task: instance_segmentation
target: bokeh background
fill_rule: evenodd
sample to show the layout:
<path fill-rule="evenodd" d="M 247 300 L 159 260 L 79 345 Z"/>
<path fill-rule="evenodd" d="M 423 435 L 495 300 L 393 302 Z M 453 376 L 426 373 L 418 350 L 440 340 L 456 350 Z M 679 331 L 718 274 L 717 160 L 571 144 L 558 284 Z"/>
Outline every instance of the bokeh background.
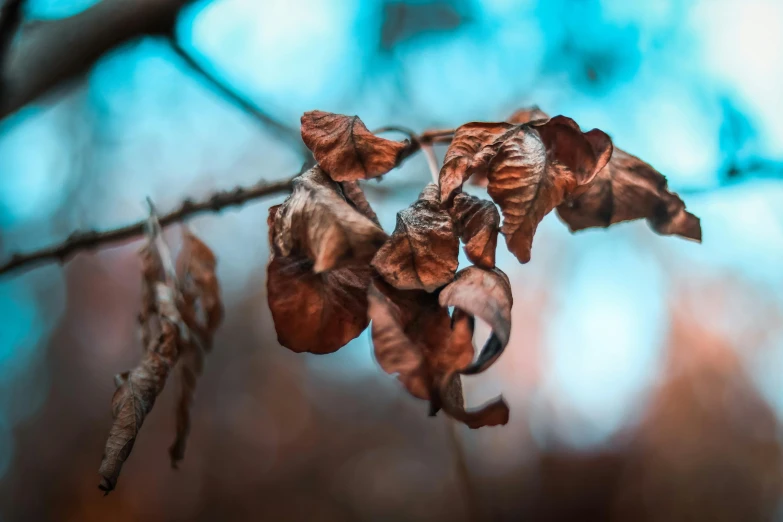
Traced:
<path fill-rule="evenodd" d="M 292 521 L 522 520 L 537 521 L 783 521 L 783 269 L 783 2 L 776 0 L 199 0 L 181 10 L 175 39 L 202 67 L 294 130 L 303 111 L 317 109 L 360 115 L 370 128 L 393 124 L 418 129 L 452 127 L 471 120 L 501 120 L 521 106 L 537 103 L 548 113 L 570 115 L 585 128 L 600 127 L 621 147 L 655 165 L 702 220 L 704 244 L 656 236 L 642 221 L 570 235 L 554 213 L 544 220 L 535 239 L 532 262 L 522 267 L 501 246 L 499 264 L 514 282 L 513 341 L 489 372 L 465 380 L 469 404 L 503 393 L 512 408 L 508 426 L 472 431 L 426 415 L 427 405 L 410 397 L 375 365 L 367 332 L 332 356 L 297 355 L 278 346 L 265 295 L 266 209 L 282 196 L 190 220 L 189 225 L 217 252 L 227 314 L 199 387 L 187 457 L 177 471 L 170 469 L 167 452 L 174 433 L 174 386 L 168 386 L 148 418 L 114 493 L 104 498 L 97 489 L 97 470 L 108 428 L 114 374 L 134 366 L 141 352 L 134 323 L 140 299 L 138 241 L 79 255 L 64 266 L 48 265 L 0 279 L 0 520 L 114 521 L 245 520 Z M 84 75 L 0 121 L 0 254 L 4 257 L 64 240 L 74 229 L 114 227 L 145 218 L 147 195 L 165 212 L 186 197 L 201 198 L 216 190 L 287 177 L 298 170 L 303 159 L 297 147 L 208 84 L 159 36 L 131 41 L 105 55 Z M 420 155 L 366 190 L 387 231 L 430 176 Z M 95 0 L 27 0 L 25 20 L 65 18 L 92 7 Z M 173 226 L 166 234 L 175 244 L 180 232 Z"/>

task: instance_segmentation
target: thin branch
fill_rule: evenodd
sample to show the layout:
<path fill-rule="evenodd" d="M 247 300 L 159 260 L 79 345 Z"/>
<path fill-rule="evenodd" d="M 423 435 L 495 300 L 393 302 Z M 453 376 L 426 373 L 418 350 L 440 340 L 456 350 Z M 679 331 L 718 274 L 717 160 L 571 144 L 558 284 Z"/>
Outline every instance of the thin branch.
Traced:
<path fill-rule="evenodd" d="M 2 94 L 3 85 L 2 78 L 2 74 L 7 55 L 22 20 L 22 12 L 23 0 L 6 0 L 0 4 L 0 97 Z"/>
<path fill-rule="evenodd" d="M 63 243 L 28 253 L 12 255 L 9 260 L 0 266 L 0 277 L 15 270 L 28 269 L 45 262 L 56 261 L 62 264 L 80 251 L 91 250 L 104 245 L 134 238 L 144 234 L 147 219 L 120 228 L 104 231 L 78 231 L 70 235 Z M 271 183 L 262 182 L 248 188 L 238 187 L 234 190 L 217 192 L 202 201 L 194 202 L 189 199 L 184 200 L 178 209 L 159 217 L 160 225 L 164 227 L 198 214 L 209 212 L 218 212 L 228 207 L 241 205 L 249 201 L 275 194 L 290 192 L 293 178 L 283 180 Z"/>
<path fill-rule="evenodd" d="M 209 71 L 178 43 L 174 37 L 170 37 L 169 41 L 173 50 L 190 68 L 227 99 L 254 118 L 261 124 L 269 128 L 277 135 L 284 139 L 304 156 L 309 156 L 309 152 L 302 141 L 298 129 L 289 126 L 281 122 L 260 108 L 257 104 Z"/>
<path fill-rule="evenodd" d="M 0 120 L 54 89 L 67 83 L 91 68 L 99 58 L 115 48 L 144 36 L 171 34 L 181 9 L 193 0 L 103 0 L 76 15 L 56 20 L 38 21 L 22 24 L 18 43 L 12 47 L 0 71 L 4 91 L 0 97 Z"/>

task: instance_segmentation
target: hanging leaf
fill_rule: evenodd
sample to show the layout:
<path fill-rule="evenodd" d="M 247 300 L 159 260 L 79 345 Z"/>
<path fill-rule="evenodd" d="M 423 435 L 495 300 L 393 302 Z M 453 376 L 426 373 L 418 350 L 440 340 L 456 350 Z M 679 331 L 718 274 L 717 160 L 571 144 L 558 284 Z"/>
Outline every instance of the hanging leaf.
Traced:
<path fill-rule="evenodd" d="M 500 136 L 514 128 L 513 124 L 499 123 L 474 122 L 463 125 L 456 130 L 451 143 L 444 158 L 444 162 L 439 174 L 440 197 L 443 202 L 450 202 L 455 193 L 470 176 L 475 173 L 473 167 L 474 157 L 484 147 L 491 144 Z"/>
<path fill-rule="evenodd" d="M 136 368 L 115 377 L 116 390 L 112 400 L 113 423 L 107 439 L 99 471 L 102 477 L 99 488 L 107 493 L 115 488 L 122 466 L 129 456 L 142 425 L 163 388 L 169 373 L 177 360 L 179 345 L 189 341 L 188 330 L 179 313 L 177 306 L 181 299 L 173 274 L 174 270 L 165 244 L 160 237 L 157 219 L 153 217 L 150 221 L 154 223 L 148 243 L 142 250 L 142 311 L 139 317 L 145 349 L 142 359 Z"/>
<path fill-rule="evenodd" d="M 607 227 L 616 223 L 638 219 L 646 219 L 653 230 L 661 235 L 677 235 L 700 242 L 702 237 L 699 218 L 686 211 L 684 201 L 676 194 L 669 191 L 666 178 L 651 166 L 638 158 L 616 149 L 609 164 L 583 192 L 572 200 L 558 206 L 558 214 L 572 232 L 592 227 Z"/>
<path fill-rule="evenodd" d="M 195 395 L 197 381 L 203 371 L 204 361 L 204 354 L 212 349 L 214 335 L 224 316 L 224 310 L 220 295 L 220 288 L 216 273 L 217 260 L 211 249 L 187 229 L 183 229 L 183 246 L 177 259 L 176 266 L 177 277 L 182 293 L 180 312 L 190 332 L 189 342 L 181 343 L 179 360 L 176 367 L 179 383 L 176 416 L 176 437 L 169 450 L 172 466 L 176 468 L 178 462 L 183 459 L 188 435 L 190 430 L 190 414 Z"/>
<path fill-rule="evenodd" d="M 303 175 L 305 179 L 294 184 L 294 192 L 284 204 L 270 209 L 268 221 L 272 254 L 267 270 L 267 284 L 268 300 L 280 344 L 296 352 L 332 353 L 360 334 L 367 326 L 367 290 L 370 280 L 371 271 L 367 263 L 387 236 L 377 225 L 361 214 L 341 197 L 335 184 L 316 168 Z"/>
<path fill-rule="evenodd" d="M 492 334 L 475 362 L 468 367 L 462 368 L 460 373 L 468 375 L 481 372 L 488 368 L 502 353 L 509 341 L 511 324 L 511 309 L 513 302 L 510 284 L 506 275 L 497 268 L 489 270 L 473 266 L 461 270 L 456 274 L 454 281 L 441 290 L 438 303 L 443 307 L 454 307 L 471 316 L 481 319 L 492 328 Z"/>
<path fill-rule="evenodd" d="M 472 342 L 472 323 L 467 316 L 456 316 L 452 329 L 452 321 L 447 309 L 440 306 L 436 295 L 419 290 L 398 290 L 377 278 L 370 287 L 368 294 L 374 350 L 377 361 L 387 373 L 394 375 L 413 396 L 430 402 L 430 410 L 433 415 L 441 408 L 449 415 L 473 428 L 505 423 L 509 417 L 506 413 L 505 421 L 497 413 L 497 400 L 477 410 L 466 410 L 458 377 L 456 372 L 469 365 L 474 353 Z"/>
<path fill-rule="evenodd" d="M 455 231 L 465 245 L 464 250 L 469 260 L 473 263 L 484 268 L 494 269 L 497 240 L 500 222 L 500 217 L 496 207 L 492 202 L 464 193 L 460 193 L 455 196 L 450 212 L 455 224 Z"/>
<path fill-rule="evenodd" d="M 401 290 L 421 289 L 430 292 L 450 282 L 458 266 L 459 240 L 455 233 L 452 219 L 448 212 L 440 207 L 437 184 L 428 184 L 415 203 L 397 215 L 397 224 L 395 230 L 387 242 L 380 248 L 372 261 L 372 265 L 384 278 L 388 283 Z"/>
<path fill-rule="evenodd" d="M 678 195 L 669 191 L 666 178 L 647 163 L 615 146 L 608 165 L 597 173 L 593 181 L 580 189 L 571 197 L 557 207 L 558 214 L 572 232 L 593 227 L 607 227 L 616 223 L 638 219 L 647 219 L 652 229 L 661 235 L 677 235 L 701 242 L 700 219 L 685 210 L 685 204 Z M 508 121 L 514 123 L 526 123 L 532 120 L 547 119 L 547 115 L 537 107 L 518 110 Z"/>
<path fill-rule="evenodd" d="M 397 166 L 414 149 L 409 141 L 399 142 L 380 138 L 371 133 L 357 116 L 348 116 L 319 111 L 305 112 L 301 119 L 301 132 L 303 141 L 312 152 L 316 160 L 334 181 L 352 181 L 377 177 L 388 172 Z"/>
<path fill-rule="evenodd" d="M 317 273 L 328 271 L 349 264 L 360 264 L 368 262 L 389 236 L 373 221 L 359 212 L 345 200 L 339 186 L 334 182 L 317 166 L 294 179 L 292 193 L 278 210 L 273 236 L 275 246 L 281 256 L 306 257 L 313 262 L 313 271 Z"/>

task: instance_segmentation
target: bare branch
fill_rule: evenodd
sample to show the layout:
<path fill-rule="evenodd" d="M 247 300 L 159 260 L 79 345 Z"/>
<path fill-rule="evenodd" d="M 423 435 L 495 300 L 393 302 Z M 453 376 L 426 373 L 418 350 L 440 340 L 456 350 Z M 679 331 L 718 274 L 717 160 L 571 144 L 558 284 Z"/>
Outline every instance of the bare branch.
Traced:
<path fill-rule="evenodd" d="M 32 22 L 22 25 L 19 43 L 11 48 L 7 60 L 1 64 L 2 94 L 0 98 L 0 119 L 4 118 L 53 89 L 66 83 L 89 69 L 98 59 L 109 51 L 125 43 L 146 35 L 167 35 L 172 33 L 177 16 L 182 8 L 193 0 L 104 0 L 73 16 L 57 20 Z"/>
<path fill-rule="evenodd" d="M 133 238 L 143 235 L 147 219 L 114 230 L 100 231 L 78 231 L 72 234 L 62 243 L 29 253 L 12 255 L 8 261 L 0 265 L 0 276 L 16 270 L 26 269 L 48 261 L 57 261 L 62 264 L 79 251 L 95 249 L 100 246 Z M 271 183 L 262 182 L 248 188 L 238 187 L 231 191 L 216 192 L 204 201 L 194 202 L 188 199 L 184 200 L 178 209 L 159 217 L 160 226 L 165 226 L 182 221 L 194 215 L 209 212 L 218 212 L 228 207 L 241 205 L 249 201 L 275 194 L 289 192 L 292 186 L 292 177 L 284 180 Z"/>
<path fill-rule="evenodd" d="M 263 110 L 251 100 L 238 92 L 226 82 L 217 77 L 201 64 L 171 36 L 169 41 L 173 50 L 190 68 L 226 98 L 263 125 L 269 128 L 276 134 L 286 140 L 304 156 L 309 156 L 310 154 L 301 139 L 299 130 L 286 125 Z"/>
<path fill-rule="evenodd" d="M 6 0 L 0 4 L 0 80 L 2 80 L 3 67 L 12 42 L 22 21 L 22 8 L 23 0 Z M 3 83 L 0 81 L 0 97 L 2 94 Z"/>

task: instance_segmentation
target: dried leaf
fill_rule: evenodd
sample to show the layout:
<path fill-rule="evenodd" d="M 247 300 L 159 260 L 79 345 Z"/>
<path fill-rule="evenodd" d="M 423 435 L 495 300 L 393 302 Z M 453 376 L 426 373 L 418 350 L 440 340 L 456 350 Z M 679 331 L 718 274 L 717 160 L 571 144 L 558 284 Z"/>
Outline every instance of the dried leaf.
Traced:
<path fill-rule="evenodd" d="M 615 146 L 608 165 L 599 172 L 591 183 L 581 188 L 573 196 L 557 207 L 557 212 L 572 232 L 593 227 L 606 227 L 619 222 L 638 219 L 647 219 L 650 225 L 657 233 L 665 235 L 677 235 L 698 241 L 702 239 L 699 219 L 685 210 L 685 205 L 678 195 L 669 191 L 666 178 L 647 163 Z M 547 115 L 537 107 L 518 110 L 508 121 L 514 123 L 526 123 L 535 119 L 548 119 Z"/>
<path fill-rule="evenodd" d="M 453 325 L 447 309 L 440 306 L 436 295 L 419 290 L 398 290 L 377 278 L 370 287 L 368 294 L 374 350 L 377 361 L 387 373 L 397 375 L 398 379 L 413 396 L 430 402 L 430 411 L 433 416 L 441 407 L 449 415 L 473 428 L 504 423 L 498 413 L 497 401 L 476 410 L 466 410 L 457 372 L 469 365 L 474 353 L 472 341 L 472 319 L 459 312 L 455 315 Z"/>
<path fill-rule="evenodd" d="M 505 236 L 509 250 L 523 263 L 529 261 L 533 238 L 538 225 L 545 215 L 565 200 L 566 196 L 582 185 L 589 183 L 606 162 L 611 152 L 611 141 L 602 131 L 594 130 L 583 134 L 572 120 L 559 116 L 545 122 L 513 126 L 502 124 L 508 130 L 478 152 L 472 159 L 467 173 L 486 171 L 489 182 L 487 190 L 490 196 L 501 208 L 504 218 L 501 230 Z"/>
<path fill-rule="evenodd" d="M 319 354 L 333 353 L 359 335 L 368 325 L 366 296 L 371 274 L 369 267 L 358 266 L 341 268 L 322 273 L 315 273 L 311 262 L 304 258 L 295 258 L 273 255 L 267 270 L 267 288 L 269 305 L 272 312 L 279 343 L 295 352 L 309 352 Z"/>
<path fill-rule="evenodd" d="M 441 208 L 438 193 L 438 187 L 434 184 L 429 184 L 422 192 L 415 203 L 397 215 L 397 224 L 395 230 L 387 242 L 380 248 L 372 261 L 372 266 L 383 276 L 386 281 L 398 289 L 405 290 L 421 289 L 431 292 L 451 281 L 458 266 L 459 240 L 455 233 L 451 216 L 447 211 Z"/>
<path fill-rule="evenodd" d="M 533 106 L 522 108 L 513 113 L 506 121 L 513 124 L 525 124 L 533 121 L 544 120 L 548 120 L 551 118 L 535 104 Z"/>
<path fill-rule="evenodd" d="M 224 310 L 220 296 L 220 288 L 216 273 L 217 260 L 211 249 L 187 229 L 183 229 L 183 246 L 177 259 L 177 277 L 182 293 L 182 300 L 179 308 L 183 319 L 189 328 L 190 336 L 187 342 L 181 342 L 177 373 L 179 380 L 179 387 L 176 414 L 176 437 L 169 450 L 172 467 L 176 468 L 177 464 L 184 456 L 186 443 L 190 428 L 190 412 L 194 399 L 197 380 L 203 370 L 205 351 L 211 351 L 214 335 L 224 316 Z"/>
<path fill-rule="evenodd" d="M 492 329 L 492 334 L 475 362 L 468 367 L 459 369 L 462 374 L 473 374 L 482 372 L 490 366 L 502 353 L 509 341 L 511 322 L 511 309 L 513 301 L 510 284 L 506 275 L 497 268 L 489 270 L 473 266 L 461 270 L 456 274 L 454 281 L 441 290 L 438 303 L 443 307 L 454 307 L 487 323 Z"/>
<path fill-rule="evenodd" d="M 666 178 L 647 163 L 619 149 L 615 149 L 613 156 L 607 167 L 597 175 L 595 180 L 577 197 L 558 206 L 557 212 L 572 232 L 592 227 L 607 227 L 616 223 L 638 219 L 646 219 L 653 230 L 661 235 L 677 235 L 700 242 L 702 237 L 699 218 L 685 210 L 685 204 L 677 194 L 669 191 Z"/>
<path fill-rule="evenodd" d="M 460 193 L 455 196 L 450 212 L 455 224 L 455 231 L 465 245 L 464 250 L 469 260 L 473 263 L 484 268 L 494 268 L 497 240 L 500 222 L 500 217 L 496 207 L 492 202 L 464 193 Z"/>
<path fill-rule="evenodd" d="M 204 363 L 204 349 L 198 340 L 185 345 L 180 354 L 176 369 L 179 385 L 176 413 L 176 437 L 169 449 L 169 453 L 172 467 L 177 469 L 177 463 L 184 458 L 187 440 L 190 431 L 191 421 L 191 409 L 194 401 L 197 382 L 203 371 Z"/>
<path fill-rule="evenodd" d="M 364 192 L 357 181 L 349 181 L 340 183 L 341 187 L 346 198 L 361 214 L 368 218 L 380 227 L 379 219 L 367 200 Z"/>
<path fill-rule="evenodd" d="M 146 416 L 151 410 L 157 397 L 162 391 L 169 373 L 176 360 L 177 352 L 176 326 L 164 320 L 162 334 L 148 346 L 140 363 L 136 368 L 115 377 L 117 388 L 112 399 L 112 408 L 114 421 L 110 430 L 99 471 L 102 478 L 99 488 L 107 493 L 115 488 L 122 466 L 130 454 L 140 429 Z"/>
<path fill-rule="evenodd" d="M 301 131 L 303 141 L 312 152 L 316 160 L 334 181 L 352 181 L 371 178 L 385 174 L 398 165 L 412 149 L 410 141 L 398 142 L 378 137 L 371 133 L 357 116 L 348 116 L 319 111 L 305 112 L 301 119 Z"/>
<path fill-rule="evenodd" d="M 448 203 L 453 198 L 455 193 L 474 172 L 472 166 L 474 156 L 484 147 L 490 144 L 514 126 L 506 123 L 496 123 L 474 122 L 463 125 L 456 130 L 451 143 L 444 158 L 444 162 L 439 174 L 440 195 L 441 201 Z"/>
<path fill-rule="evenodd" d="M 322 354 L 334 352 L 359 335 L 368 326 L 367 309 L 367 289 L 370 283 L 371 271 L 369 266 L 350 261 L 346 266 L 323 272 L 315 272 L 313 261 L 303 255 L 284 255 L 276 246 L 274 234 L 270 232 L 270 240 L 273 252 L 267 269 L 267 286 L 268 300 L 280 344 L 296 352 L 309 352 Z M 280 216 L 284 215 L 284 206 L 270 208 L 268 222 L 270 231 L 279 229 Z M 348 206 L 350 212 L 369 222 L 354 209 Z M 327 251 L 323 253 L 327 257 L 333 255 Z M 340 249 L 339 244 L 331 243 Z"/>
<path fill-rule="evenodd" d="M 334 182 L 317 166 L 294 179 L 292 195 L 277 209 L 273 236 L 275 248 L 280 255 L 287 257 L 305 257 L 313 261 L 313 270 L 317 273 L 323 272 L 349 264 L 361 264 L 369 261 L 388 236 L 377 224 L 360 213 L 344 199 L 339 186 Z"/>
<path fill-rule="evenodd" d="M 159 234 L 159 226 L 153 214 L 150 220 L 151 235 L 147 244 L 142 250 L 142 311 L 139 317 L 141 324 L 145 351 L 141 361 L 136 368 L 115 377 L 117 388 L 112 400 L 113 423 L 108 436 L 99 472 L 102 478 L 99 488 L 107 493 L 114 489 L 123 464 L 130 454 L 139 431 L 147 414 L 151 411 L 156 398 L 163 388 L 169 373 L 177 359 L 179 346 L 189 340 L 188 329 L 181 317 L 177 306 L 181 299 L 174 277 L 174 271 L 167 248 Z"/>

